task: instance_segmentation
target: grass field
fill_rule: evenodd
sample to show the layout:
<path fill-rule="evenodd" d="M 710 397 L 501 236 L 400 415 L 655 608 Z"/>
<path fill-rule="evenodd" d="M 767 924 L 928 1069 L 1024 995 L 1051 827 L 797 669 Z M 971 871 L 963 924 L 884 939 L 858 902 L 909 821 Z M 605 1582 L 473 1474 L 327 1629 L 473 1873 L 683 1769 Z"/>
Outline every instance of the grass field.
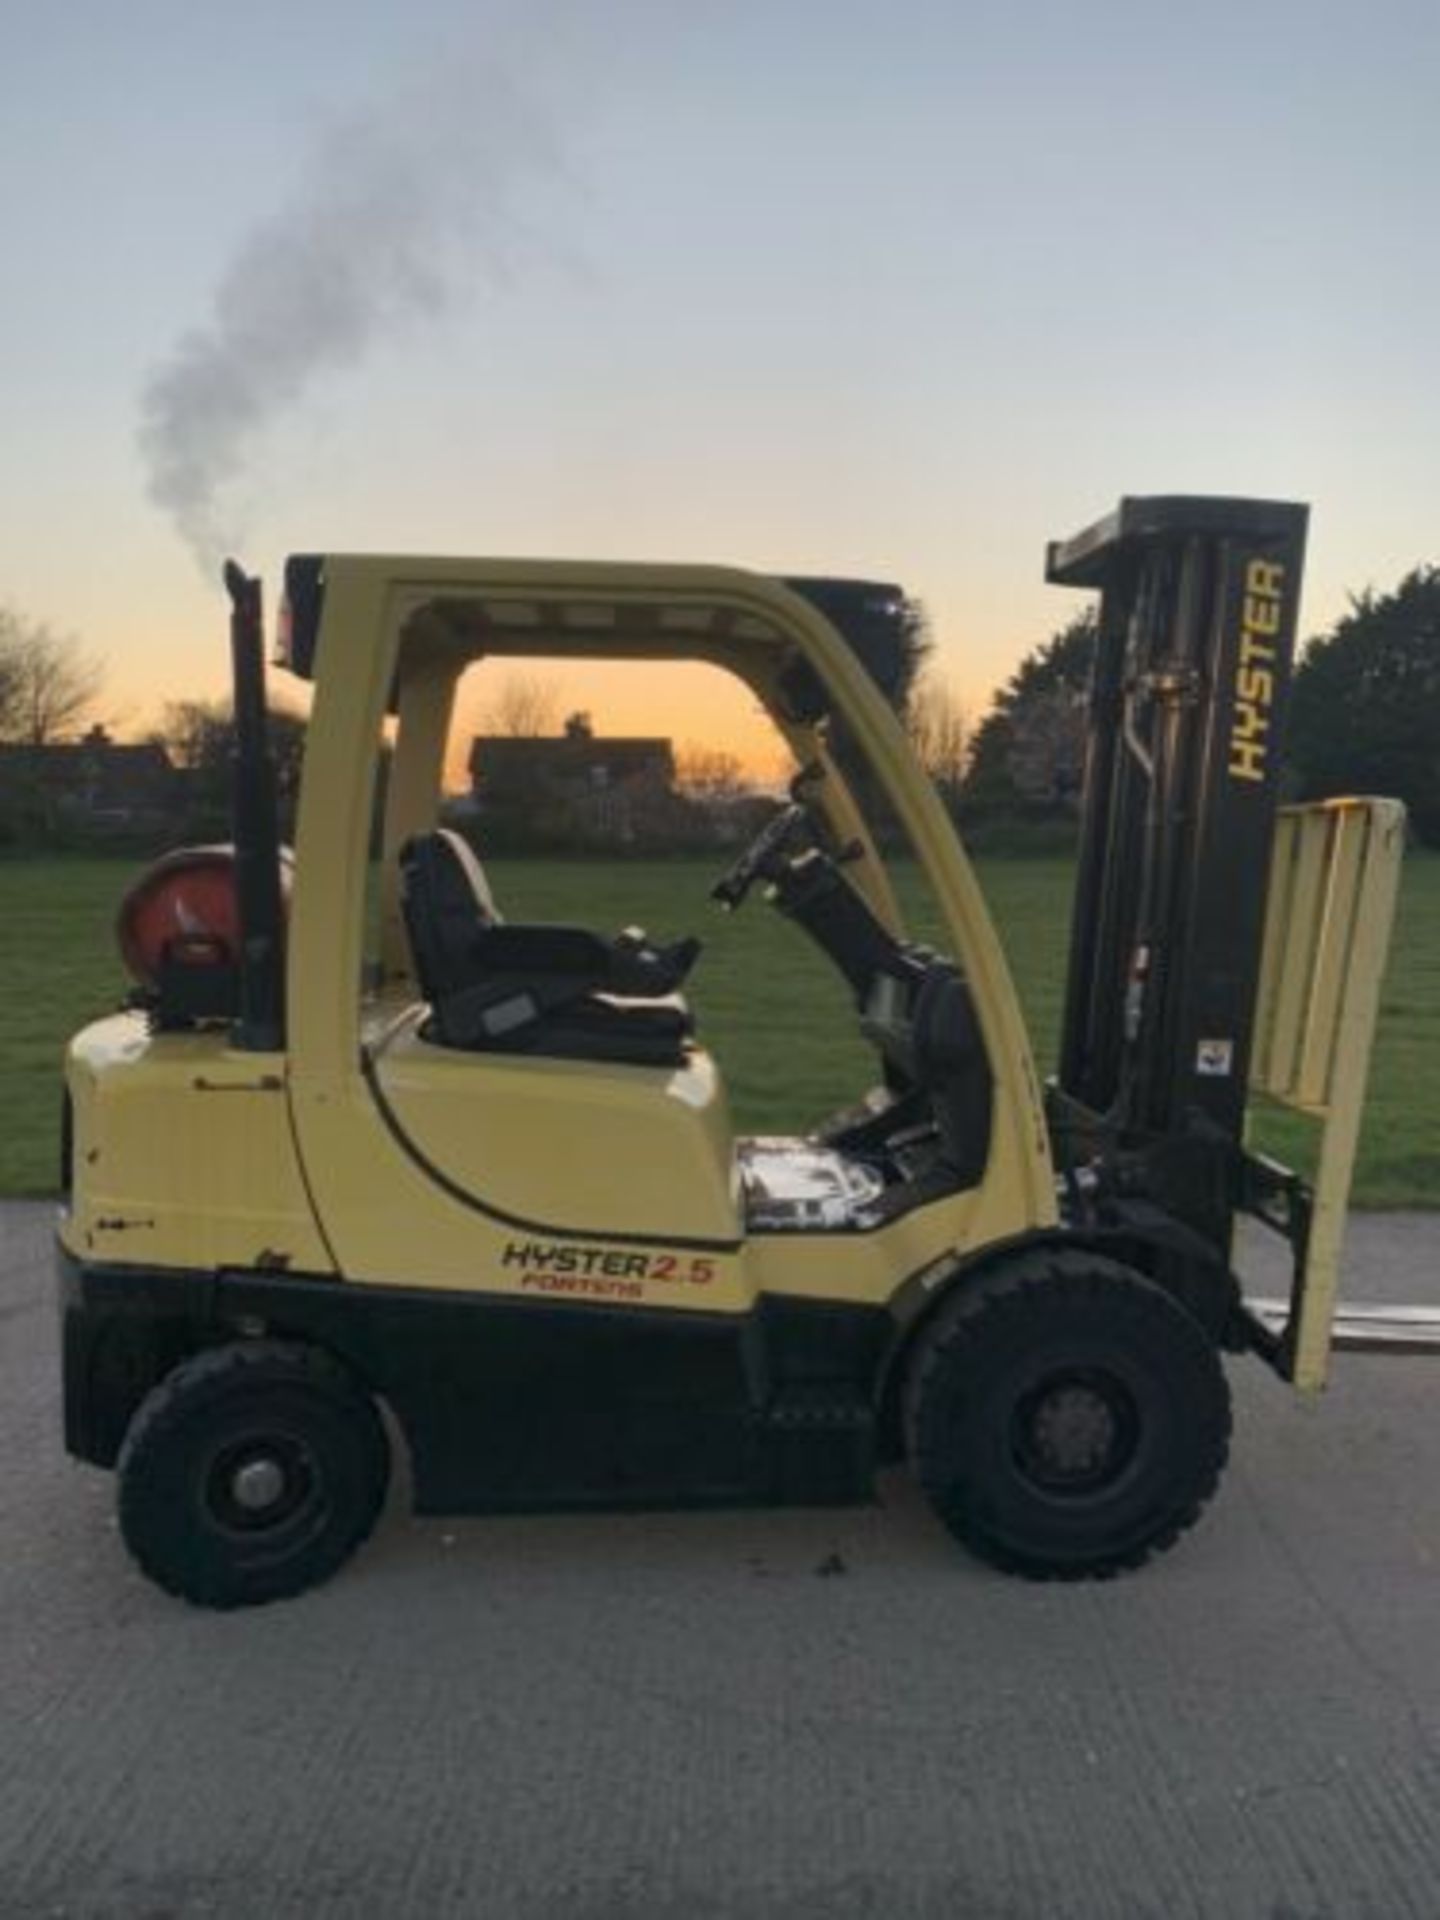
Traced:
<path fill-rule="evenodd" d="M 873 1058 L 855 1034 L 853 1016 L 837 979 L 797 932 L 756 897 L 740 915 L 724 916 L 707 902 L 710 866 L 695 863 L 492 863 L 496 892 L 510 917 L 560 919 L 604 928 L 639 922 L 657 935 L 701 934 L 707 947 L 687 989 L 703 1034 L 724 1066 L 738 1126 L 747 1131 L 796 1131 L 852 1097 L 873 1079 Z M 60 860 L 0 863 L 0 902 L 9 989 L 0 1005 L 0 1194 L 41 1194 L 55 1187 L 60 1053 L 69 1030 L 115 1004 L 124 986 L 111 930 L 115 906 L 134 868 L 122 861 Z M 1375 1060 L 1355 1198 L 1366 1206 L 1440 1205 L 1440 858 L 1413 855 L 1408 863 Z M 980 873 L 1016 977 L 1043 1073 L 1051 1066 L 1060 1009 L 1070 882 L 1066 863 L 1024 860 L 983 864 Z M 1305 1128 L 1280 1120 L 1265 1126 L 1261 1143 L 1303 1165 Z M 930 931 L 918 892 L 901 878 L 918 936 Z"/>

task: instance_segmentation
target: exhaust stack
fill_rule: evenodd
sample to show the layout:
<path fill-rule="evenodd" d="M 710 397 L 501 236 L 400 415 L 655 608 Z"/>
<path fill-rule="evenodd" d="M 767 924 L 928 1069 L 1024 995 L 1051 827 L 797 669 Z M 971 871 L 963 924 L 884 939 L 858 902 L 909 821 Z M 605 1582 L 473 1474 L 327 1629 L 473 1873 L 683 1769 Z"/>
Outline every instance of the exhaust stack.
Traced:
<path fill-rule="evenodd" d="M 261 584 L 230 559 L 224 567 L 224 582 L 231 601 L 231 640 L 235 737 L 233 787 L 233 834 L 241 939 L 239 1010 L 233 1031 L 234 1045 L 247 1051 L 280 1051 L 285 1045 L 284 990 L 284 933 L 274 772 L 268 741 Z"/>

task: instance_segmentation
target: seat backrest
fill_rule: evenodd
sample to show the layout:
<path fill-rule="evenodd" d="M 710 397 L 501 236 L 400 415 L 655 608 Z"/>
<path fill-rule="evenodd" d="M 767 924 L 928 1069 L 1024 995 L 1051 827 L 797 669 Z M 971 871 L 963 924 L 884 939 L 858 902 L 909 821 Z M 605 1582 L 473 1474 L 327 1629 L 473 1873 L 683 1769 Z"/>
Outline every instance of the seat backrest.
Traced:
<path fill-rule="evenodd" d="M 453 830 L 439 829 L 411 838 L 401 850 L 402 908 L 422 991 L 432 1004 L 469 984 L 473 969 L 469 958 L 476 935 L 501 922 L 480 861 L 467 841 Z"/>

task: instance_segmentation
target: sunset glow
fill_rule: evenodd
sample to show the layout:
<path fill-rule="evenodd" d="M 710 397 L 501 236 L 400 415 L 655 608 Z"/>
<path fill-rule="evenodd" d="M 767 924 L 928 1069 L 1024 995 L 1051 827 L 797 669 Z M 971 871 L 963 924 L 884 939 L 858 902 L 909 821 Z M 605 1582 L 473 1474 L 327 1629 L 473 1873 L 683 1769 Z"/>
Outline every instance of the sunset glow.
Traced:
<path fill-rule="evenodd" d="M 0 484 L 0 600 L 79 639 L 106 663 L 99 716 L 120 732 L 141 732 L 172 697 L 221 693 L 227 678 L 223 597 L 185 544 L 223 543 L 275 585 L 286 552 L 331 550 L 699 561 L 895 579 L 930 609 L 941 670 L 975 719 L 1019 657 L 1065 622 L 1077 602 L 1042 584 L 1042 549 L 1135 492 L 1230 492 L 1312 502 L 1303 631 L 1331 622 L 1354 591 L 1436 558 L 1440 391 L 1430 374 L 1440 266 L 1426 246 L 1436 124 L 1428 91 L 1440 14 L 1404 5 L 1387 17 L 1223 5 L 1205 18 L 1106 3 L 1080 33 L 1059 0 L 1025 11 L 930 6 L 659 7 L 648 0 L 395 10 L 323 0 L 299 16 L 262 3 L 240 37 L 220 15 L 168 7 L 163 37 L 100 11 L 78 62 L 64 10 L 35 16 L 7 48 L 8 238 L 17 271 L 0 308 L 0 359 L 10 372 Z M 766 749 L 746 696 L 674 705 L 570 676 L 561 705 L 593 707 L 597 727 L 702 740 L 758 767 Z M 1104 206 L 1119 266 L 1101 286 L 1094 209 Z"/>
<path fill-rule="evenodd" d="M 694 751 L 733 753 L 747 778 L 759 784 L 776 785 L 784 779 L 790 761 L 784 743 L 753 694 L 737 678 L 717 668 L 691 663 L 663 664 L 622 662 L 586 663 L 507 660 L 485 663 L 467 673 L 460 687 L 446 768 L 447 785 L 454 791 L 467 785 L 466 763 L 472 737 L 504 729 L 494 706 L 507 678 L 518 674 L 548 692 L 551 710 L 542 731 L 558 734 L 566 718 L 579 711 L 588 715 L 597 737 L 657 737 L 669 740 L 681 764 Z"/>

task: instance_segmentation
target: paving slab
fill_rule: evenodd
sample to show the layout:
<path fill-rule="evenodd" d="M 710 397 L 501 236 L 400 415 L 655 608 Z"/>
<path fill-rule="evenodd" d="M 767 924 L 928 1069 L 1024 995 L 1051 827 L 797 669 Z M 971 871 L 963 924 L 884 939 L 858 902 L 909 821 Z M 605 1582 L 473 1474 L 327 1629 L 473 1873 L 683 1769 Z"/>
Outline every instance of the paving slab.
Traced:
<path fill-rule="evenodd" d="M 986 1570 L 953 1547 L 899 1473 L 864 1510 L 414 1521 L 396 1505 L 363 1555 L 325 1589 L 273 1608 L 230 1616 L 196 1612 L 151 1589 L 131 1567 L 114 1532 L 111 1477 L 68 1461 L 61 1449 L 48 1207 L 6 1205 L 0 1219 L 0 1916 L 292 1917 L 485 1915 L 487 1920 L 755 1917 L 1165 1916 L 1432 1919 L 1440 1910 L 1440 1361 L 1345 1355 L 1320 1406 L 1300 1406 L 1253 1361 L 1233 1366 L 1238 1418 L 1232 1467 L 1208 1517 L 1177 1549 L 1137 1576 L 1078 1588 L 1025 1585 Z M 1440 1216 L 1360 1216 L 1353 1225 L 1345 1285 L 1353 1297 L 1440 1301 Z M 1254 1254 L 1259 1286 L 1278 1292 L 1281 1269 Z"/>

